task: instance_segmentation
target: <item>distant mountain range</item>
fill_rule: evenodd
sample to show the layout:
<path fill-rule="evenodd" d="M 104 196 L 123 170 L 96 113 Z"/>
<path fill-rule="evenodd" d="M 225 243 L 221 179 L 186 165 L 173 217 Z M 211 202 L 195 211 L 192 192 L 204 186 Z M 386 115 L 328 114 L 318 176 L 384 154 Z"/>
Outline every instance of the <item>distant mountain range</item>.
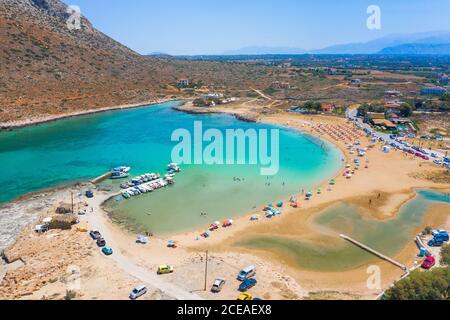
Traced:
<path fill-rule="evenodd" d="M 309 52 L 303 49 L 287 47 L 274 47 L 254 46 L 250 46 L 246 47 L 240 49 L 228 51 L 223 53 L 223 55 L 261 55 L 272 54 L 270 55 L 276 54 L 304 54 Z"/>
<path fill-rule="evenodd" d="M 450 54 L 450 32 L 446 31 L 438 31 L 434 32 L 429 32 L 410 34 L 396 34 L 383 37 L 378 39 L 363 43 L 354 43 L 334 45 L 318 50 L 307 50 L 299 48 L 279 47 L 260 47 L 262 46 L 247 47 L 237 50 L 224 52 L 223 55 L 242 55 L 275 54 Z"/>

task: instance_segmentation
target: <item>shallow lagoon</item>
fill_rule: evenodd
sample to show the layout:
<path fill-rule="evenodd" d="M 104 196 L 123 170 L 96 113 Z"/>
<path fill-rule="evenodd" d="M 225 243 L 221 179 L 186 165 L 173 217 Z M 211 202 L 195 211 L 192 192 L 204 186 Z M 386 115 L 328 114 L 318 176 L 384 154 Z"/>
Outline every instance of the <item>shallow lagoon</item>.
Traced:
<path fill-rule="evenodd" d="M 450 195 L 430 191 L 420 190 L 414 199 L 410 201 L 402 207 L 399 214 L 396 218 L 383 222 L 363 217 L 354 207 L 344 204 L 329 209 L 318 215 L 314 222 L 324 237 L 330 237 L 330 246 L 322 246 L 283 237 L 253 236 L 237 243 L 236 245 L 251 249 L 257 249 L 276 254 L 285 258 L 295 265 L 307 269 L 323 271 L 342 271 L 352 269 L 373 261 L 379 261 L 374 256 L 339 238 L 339 234 L 344 233 L 381 252 L 392 257 L 399 253 L 406 245 L 414 239 L 414 231 L 420 226 L 429 207 L 434 204 L 450 204 Z"/>

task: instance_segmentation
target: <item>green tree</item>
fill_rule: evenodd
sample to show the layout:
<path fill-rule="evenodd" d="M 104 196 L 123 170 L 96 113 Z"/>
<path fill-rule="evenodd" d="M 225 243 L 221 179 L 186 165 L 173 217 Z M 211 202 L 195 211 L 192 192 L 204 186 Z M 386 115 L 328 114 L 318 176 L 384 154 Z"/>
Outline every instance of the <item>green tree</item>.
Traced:
<path fill-rule="evenodd" d="M 446 244 L 446 245 L 442 247 L 441 254 L 441 264 L 445 265 L 450 266 L 450 244 Z"/>
<path fill-rule="evenodd" d="M 391 288 L 386 291 L 383 297 L 384 300 L 448 300 L 450 296 L 450 268 L 436 268 L 427 272 L 415 271 L 408 277 L 398 282 Z"/>
<path fill-rule="evenodd" d="M 320 102 L 308 101 L 303 105 L 303 109 L 308 111 L 311 112 L 316 112 L 318 113 L 322 111 L 322 105 Z"/>
<path fill-rule="evenodd" d="M 443 101 L 450 101 L 450 93 L 446 93 L 440 97 L 440 100 Z"/>
<path fill-rule="evenodd" d="M 358 115 L 362 117 L 365 117 L 369 111 L 370 109 L 370 108 L 369 104 L 365 103 L 363 103 L 358 109 Z"/>
<path fill-rule="evenodd" d="M 413 111 L 412 106 L 407 103 L 403 103 L 400 107 L 400 112 L 403 117 L 408 117 L 412 115 Z"/>

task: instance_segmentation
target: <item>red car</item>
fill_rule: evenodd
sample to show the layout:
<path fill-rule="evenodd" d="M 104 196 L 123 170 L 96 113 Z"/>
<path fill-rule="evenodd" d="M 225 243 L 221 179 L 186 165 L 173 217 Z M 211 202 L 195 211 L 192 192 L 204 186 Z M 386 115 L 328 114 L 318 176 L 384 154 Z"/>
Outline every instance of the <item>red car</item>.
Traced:
<path fill-rule="evenodd" d="M 428 162 L 429 158 L 429 157 L 425 155 L 421 157 L 423 158 L 421 159 L 427 160 Z"/>
<path fill-rule="evenodd" d="M 432 256 L 430 256 L 426 258 L 424 262 L 423 262 L 421 266 L 422 268 L 427 270 L 432 268 L 435 264 L 436 262 L 434 257 Z"/>

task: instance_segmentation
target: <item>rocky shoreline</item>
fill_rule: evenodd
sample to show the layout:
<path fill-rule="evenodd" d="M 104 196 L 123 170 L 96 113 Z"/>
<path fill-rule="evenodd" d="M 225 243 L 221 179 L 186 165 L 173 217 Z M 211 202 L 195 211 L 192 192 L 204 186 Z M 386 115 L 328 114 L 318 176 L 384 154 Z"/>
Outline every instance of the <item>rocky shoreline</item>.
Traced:
<path fill-rule="evenodd" d="M 257 114 L 249 113 L 245 113 L 233 112 L 228 110 L 224 110 L 211 108 L 204 108 L 196 107 L 189 105 L 182 105 L 184 106 L 174 107 L 172 109 L 177 111 L 182 112 L 189 114 L 227 114 L 233 116 L 237 119 L 241 121 L 250 123 L 254 123 L 258 122 L 258 118 Z"/>
<path fill-rule="evenodd" d="M 60 120 L 73 118 L 81 116 L 90 115 L 111 111 L 140 108 L 151 106 L 173 101 L 182 101 L 179 99 L 166 98 L 168 99 L 154 100 L 126 105 L 117 106 L 97 109 L 92 109 L 66 114 L 44 117 L 46 118 L 31 119 L 23 121 L 0 123 L 0 132 L 5 131 L 11 131 L 22 128 L 27 127 L 31 127 L 51 123 Z"/>

